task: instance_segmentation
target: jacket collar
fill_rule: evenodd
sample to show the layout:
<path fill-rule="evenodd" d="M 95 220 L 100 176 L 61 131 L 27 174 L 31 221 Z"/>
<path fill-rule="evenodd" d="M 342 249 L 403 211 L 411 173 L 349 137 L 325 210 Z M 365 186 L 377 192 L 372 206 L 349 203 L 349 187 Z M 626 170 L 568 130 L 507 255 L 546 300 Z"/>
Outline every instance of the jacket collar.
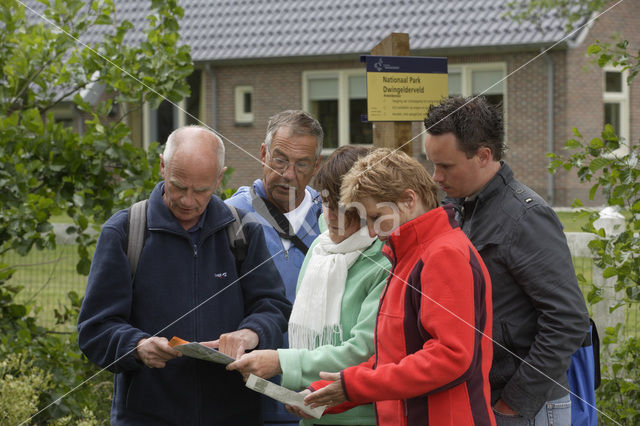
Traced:
<path fill-rule="evenodd" d="M 181 226 L 175 217 L 170 211 L 165 204 L 162 197 L 164 186 L 164 181 L 157 184 L 151 194 L 149 200 L 149 206 L 147 215 L 148 219 L 148 227 L 151 229 L 160 229 L 180 234 L 187 235 L 187 231 Z M 229 209 L 219 197 L 213 195 L 210 200 L 206 209 L 206 214 L 202 229 L 203 236 L 222 228 L 233 220 L 233 216 Z"/>
<path fill-rule="evenodd" d="M 256 179 L 253 184 L 253 187 L 256 192 L 257 195 L 261 197 L 266 198 L 267 197 L 265 188 L 264 183 L 262 179 Z"/>
<path fill-rule="evenodd" d="M 491 198 L 495 193 L 500 191 L 509 181 L 513 179 L 513 173 L 511 169 L 505 161 L 501 161 L 501 166 L 496 174 L 478 194 L 478 200 L 485 200 Z"/>
<path fill-rule="evenodd" d="M 393 262 L 411 253 L 420 252 L 416 247 L 426 243 L 441 235 L 459 227 L 458 223 L 455 219 L 455 211 L 452 205 L 447 205 L 431 210 L 414 219 L 407 222 L 396 229 L 390 236 L 384 248 L 385 255 L 390 256 Z"/>
<path fill-rule="evenodd" d="M 306 186 L 306 190 L 310 192 L 312 199 L 312 205 L 307 212 L 303 226 L 301 226 L 297 234 L 302 239 L 303 239 L 310 235 L 314 238 L 318 236 L 322 231 L 319 231 L 318 219 L 322 211 L 322 201 L 319 193 L 309 186 Z M 257 195 L 261 197 L 267 198 L 263 180 L 261 179 L 256 179 L 253 184 L 253 187 Z M 263 217 L 263 223 L 267 223 Z"/>
<path fill-rule="evenodd" d="M 501 160 L 501 166 L 496 175 L 473 197 L 480 202 L 491 198 L 513 179 L 513 174 L 512 170 L 508 164 Z M 447 204 L 451 203 L 459 207 L 465 202 L 465 198 L 457 198 L 445 197 L 442 202 L 442 204 Z"/>
<path fill-rule="evenodd" d="M 253 184 L 253 188 L 258 196 L 265 198 L 267 197 L 265 188 L 264 183 L 262 179 L 256 179 Z M 317 206 L 321 206 L 321 198 L 318 192 L 309 186 L 306 186 L 306 190 L 310 192 L 312 199 L 313 204 Z"/>

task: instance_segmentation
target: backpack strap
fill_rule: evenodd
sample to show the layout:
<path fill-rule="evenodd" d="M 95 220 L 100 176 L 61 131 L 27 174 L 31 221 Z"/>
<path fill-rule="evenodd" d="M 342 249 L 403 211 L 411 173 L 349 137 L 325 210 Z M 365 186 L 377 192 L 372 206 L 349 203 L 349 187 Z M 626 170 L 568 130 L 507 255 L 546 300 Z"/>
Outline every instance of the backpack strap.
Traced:
<path fill-rule="evenodd" d="M 130 207 L 129 212 L 127 226 L 127 254 L 129 261 L 131 273 L 131 281 L 134 281 L 142 249 L 146 239 L 146 223 L 148 200 L 145 199 L 137 202 Z"/>
<path fill-rule="evenodd" d="M 242 225 L 242 222 L 237 210 L 234 206 L 227 204 L 227 206 L 231 211 L 235 220 L 228 224 L 226 229 L 230 245 L 231 250 L 235 258 L 237 274 L 239 278 L 241 274 L 241 265 L 246 257 L 247 245 L 246 239 Z"/>
<path fill-rule="evenodd" d="M 268 200 L 262 197 L 258 196 L 252 185 L 250 191 L 252 198 L 252 206 L 256 212 L 266 219 L 269 224 L 271 225 L 281 238 L 288 240 L 305 255 L 307 254 L 309 248 L 293 231 L 291 224 L 281 211 L 272 203 Z"/>

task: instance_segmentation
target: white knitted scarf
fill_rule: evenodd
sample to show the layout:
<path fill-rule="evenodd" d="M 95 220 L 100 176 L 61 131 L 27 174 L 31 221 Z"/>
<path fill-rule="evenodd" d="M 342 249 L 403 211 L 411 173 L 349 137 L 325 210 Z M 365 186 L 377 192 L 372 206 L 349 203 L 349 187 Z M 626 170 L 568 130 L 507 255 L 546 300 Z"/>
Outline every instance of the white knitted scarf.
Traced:
<path fill-rule="evenodd" d="M 305 348 L 310 350 L 326 344 L 337 345 L 342 341 L 342 329 L 340 323 L 341 306 L 348 270 L 355 262 L 364 250 L 374 242 L 375 238 L 369 237 L 367 228 L 363 227 L 343 241 L 336 245 L 330 238 L 327 230 L 319 236 L 313 249 L 304 274 L 301 280 L 290 317 L 288 333 L 290 348 Z"/>

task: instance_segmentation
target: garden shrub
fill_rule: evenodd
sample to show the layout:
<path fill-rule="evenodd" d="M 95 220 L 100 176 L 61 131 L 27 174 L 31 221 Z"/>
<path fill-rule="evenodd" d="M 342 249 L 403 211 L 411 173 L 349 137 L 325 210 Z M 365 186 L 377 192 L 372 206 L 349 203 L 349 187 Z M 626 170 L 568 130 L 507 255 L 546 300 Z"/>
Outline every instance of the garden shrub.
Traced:
<path fill-rule="evenodd" d="M 9 353 L 0 362 L 0 424 L 19 424 L 30 418 L 37 413 L 40 396 L 41 392 L 46 391 L 52 387 L 51 374 L 45 372 L 41 369 L 33 365 L 33 361 L 29 360 L 24 353 Z"/>

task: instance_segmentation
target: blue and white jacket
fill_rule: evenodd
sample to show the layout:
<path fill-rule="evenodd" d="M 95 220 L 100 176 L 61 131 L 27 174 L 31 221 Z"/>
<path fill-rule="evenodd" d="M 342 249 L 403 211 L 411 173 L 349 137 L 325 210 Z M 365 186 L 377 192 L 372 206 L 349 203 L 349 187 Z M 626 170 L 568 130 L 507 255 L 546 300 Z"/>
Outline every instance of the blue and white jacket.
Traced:
<path fill-rule="evenodd" d="M 288 300 L 292 302 L 295 297 L 298 275 L 306 255 L 293 245 L 286 251 L 283 245 L 282 241 L 276 230 L 263 217 L 256 213 L 252 205 L 252 197 L 248 185 L 239 188 L 235 194 L 225 202 L 245 211 L 253 212 L 252 218 L 257 218 L 262 225 L 268 249 L 281 276 L 285 286 Z M 307 185 L 306 189 L 310 192 L 313 201 L 312 206 L 306 216 L 303 224 L 296 235 L 309 247 L 314 240 L 321 233 L 318 224 L 318 218 L 322 211 L 322 205 L 319 193 Z M 267 198 L 263 181 L 259 179 L 252 184 L 257 196 Z"/>
<path fill-rule="evenodd" d="M 298 276 L 304 260 L 305 254 L 292 244 L 287 251 L 284 247 L 282 241 L 276 230 L 263 217 L 256 213 L 252 205 L 252 196 L 248 185 L 239 188 L 235 194 L 224 202 L 253 213 L 252 218 L 256 218 L 262 226 L 268 249 L 279 272 L 285 286 L 287 298 L 292 304 L 295 298 Z M 307 185 L 306 189 L 310 192 L 313 202 L 297 235 L 307 246 L 311 246 L 311 244 L 320 233 L 318 222 L 318 218 L 322 211 L 322 205 L 319 193 Z M 263 400 L 263 414 L 266 422 L 298 423 L 299 418 L 285 410 L 283 404 L 266 397 Z M 266 193 L 262 179 L 257 179 L 253 184 L 253 188 L 258 196 L 266 198 Z M 283 347 L 288 349 L 288 338 L 286 333 L 283 337 Z M 280 376 L 271 379 L 275 383 L 279 383 Z"/>

